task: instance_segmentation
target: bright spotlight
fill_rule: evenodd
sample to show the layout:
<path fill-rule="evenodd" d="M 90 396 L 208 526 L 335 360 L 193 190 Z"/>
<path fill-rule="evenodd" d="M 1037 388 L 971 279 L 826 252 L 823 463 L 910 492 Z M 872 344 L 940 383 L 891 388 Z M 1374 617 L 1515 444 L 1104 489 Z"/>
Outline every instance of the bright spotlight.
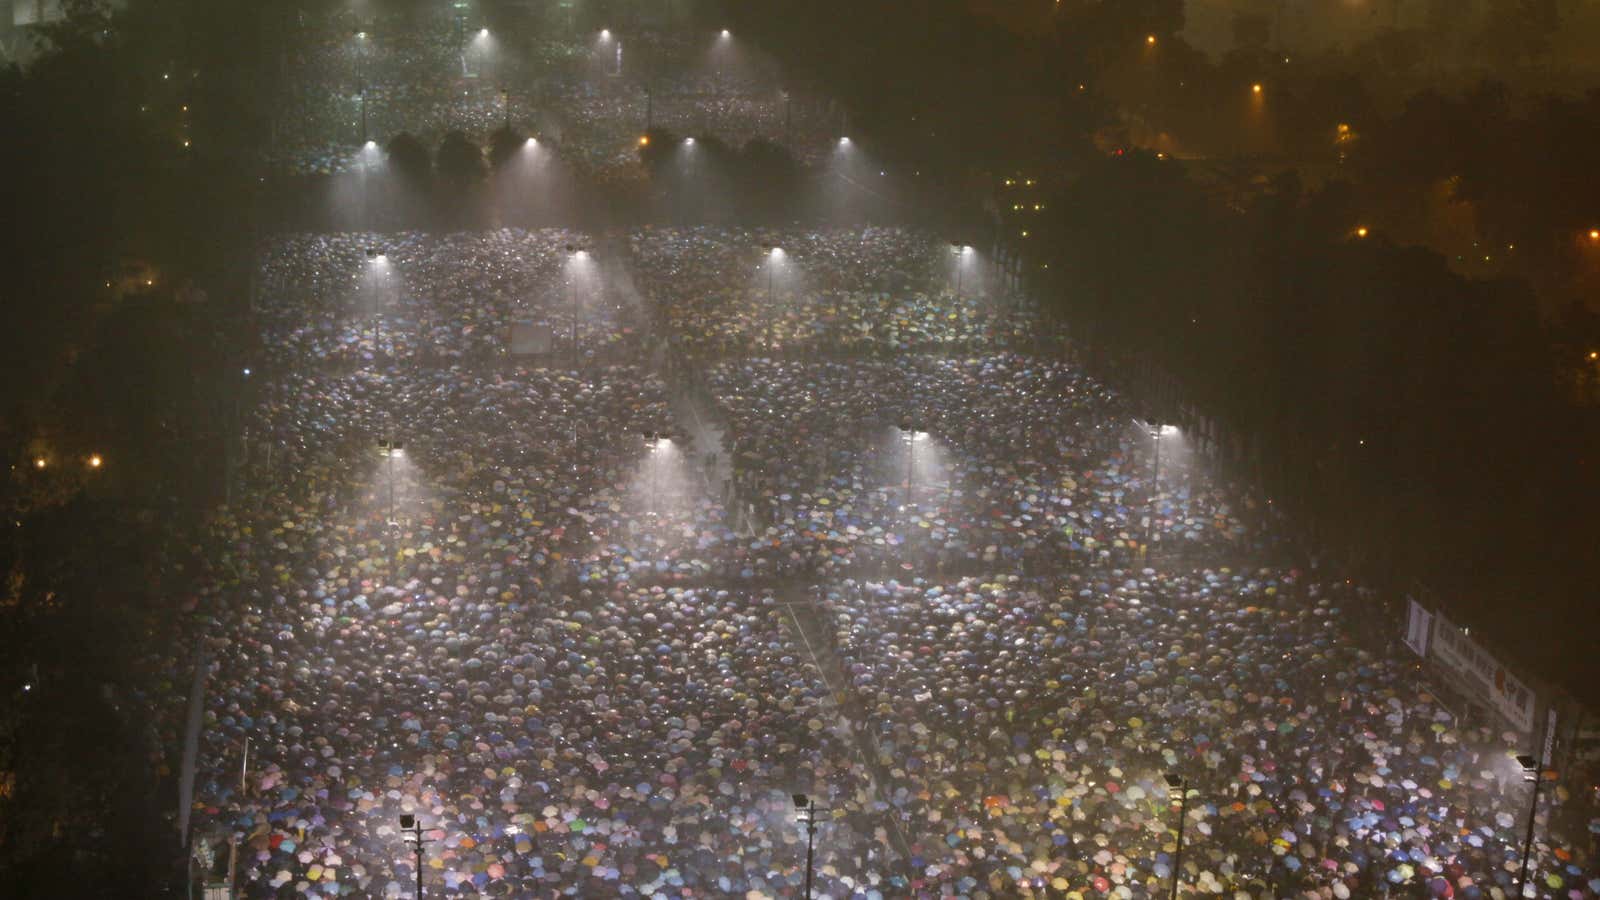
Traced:
<path fill-rule="evenodd" d="M 103 458 L 98 454 L 91 454 L 88 458 L 88 465 L 92 468 L 98 469 L 103 465 Z"/>
<path fill-rule="evenodd" d="M 43 456 L 35 458 L 34 463 L 35 468 L 41 470 L 47 467 L 47 461 Z"/>
<path fill-rule="evenodd" d="M 730 38 L 731 34 L 730 30 L 726 29 L 722 29 L 720 33 L 721 38 L 725 39 Z"/>
<path fill-rule="evenodd" d="M 1179 430 L 1178 426 L 1170 424 L 1163 424 L 1159 426 L 1159 432 L 1161 436 L 1169 436 L 1177 434 Z"/>
<path fill-rule="evenodd" d="M 846 136 L 841 136 L 838 143 L 842 146 L 846 146 L 851 143 L 851 139 Z"/>
<path fill-rule="evenodd" d="M 364 143 L 364 149 L 369 150 L 373 150 L 377 148 L 377 144 L 375 140 L 369 139 Z"/>
<path fill-rule="evenodd" d="M 650 139 L 647 135 L 643 135 L 638 139 L 638 143 L 640 147 L 646 147 L 650 144 Z"/>
<path fill-rule="evenodd" d="M 362 40 L 366 39 L 367 35 L 366 31 L 358 31 L 356 35 L 357 38 Z"/>
<path fill-rule="evenodd" d="M 602 29 L 600 33 L 601 40 L 611 40 L 611 32 L 607 29 Z"/>
<path fill-rule="evenodd" d="M 525 148 L 532 148 L 537 146 L 537 141 L 534 137 L 530 137 L 525 140 L 524 145 Z"/>
<path fill-rule="evenodd" d="M 490 35 L 489 29 L 485 28 L 481 28 L 478 34 L 478 38 L 486 38 Z"/>
<path fill-rule="evenodd" d="M 692 137 L 687 137 L 684 142 L 686 146 L 693 146 L 695 143 L 695 139 Z"/>

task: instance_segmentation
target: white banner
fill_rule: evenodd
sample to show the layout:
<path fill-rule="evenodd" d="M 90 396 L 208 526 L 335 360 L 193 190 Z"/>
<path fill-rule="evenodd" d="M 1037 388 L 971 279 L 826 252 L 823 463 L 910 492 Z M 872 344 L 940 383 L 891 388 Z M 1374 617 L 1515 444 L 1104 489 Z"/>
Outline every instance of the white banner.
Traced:
<path fill-rule="evenodd" d="M 1530 734 L 1533 728 L 1535 698 L 1534 693 L 1512 675 L 1492 656 L 1480 647 L 1441 614 L 1436 614 L 1430 649 L 1434 657 L 1463 676 L 1462 688 L 1496 710 L 1519 731 Z"/>
<path fill-rule="evenodd" d="M 1408 597 L 1409 606 L 1407 631 L 1404 643 L 1420 656 L 1427 657 L 1428 647 L 1432 630 L 1433 615 L 1414 599 Z"/>

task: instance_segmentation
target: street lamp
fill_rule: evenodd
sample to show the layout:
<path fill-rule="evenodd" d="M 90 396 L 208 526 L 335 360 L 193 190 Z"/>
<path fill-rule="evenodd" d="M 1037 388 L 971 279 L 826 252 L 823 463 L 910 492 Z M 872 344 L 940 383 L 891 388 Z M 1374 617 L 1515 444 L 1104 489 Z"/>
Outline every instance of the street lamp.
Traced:
<path fill-rule="evenodd" d="M 566 244 L 565 250 L 571 262 L 568 281 L 572 316 L 571 338 L 573 358 L 573 366 L 575 370 L 579 368 L 580 358 L 578 335 L 578 322 L 580 315 L 579 298 L 577 288 L 578 264 L 587 257 L 587 252 L 578 246 L 571 244 Z"/>
<path fill-rule="evenodd" d="M 388 259 L 386 254 L 374 247 L 367 247 L 366 254 L 370 265 L 376 270 L 379 281 L 374 302 L 374 355 L 383 354 L 382 341 L 382 308 L 389 285 L 387 267 Z"/>
<path fill-rule="evenodd" d="M 774 278 L 775 270 L 783 256 L 783 250 L 779 247 L 766 243 L 762 245 L 767 257 L 767 289 L 766 304 L 767 310 L 765 332 L 765 342 L 770 345 L 772 339 L 773 321 L 775 317 L 774 294 Z"/>
<path fill-rule="evenodd" d="M 664 433 L 656 431 L 647 430 L 642 432 L 642 436 L 649 455 L 647 463 L 650 470 L 650 486 L 649 505 L 651 514 L 655 514 L 657 505 L 658 493 L 659 464 L 656 458 L 659 452 L 671 446 L 672 440 Z"/>
<path fill-rule="evenodd" d="M 386 458 L 387 462 L 388 494 L 388 520 L 390 525 L 395 524 L 395 483 L 394 462 L 395 458 L 404 455 L 404 444 L 390 439 L 381 439 L 377 444 L 380 454 Z"/>
<path fill-rule="evenodd" d="M 814 841 L 817 825 L 816 813 L 828 811 L 816 806 L 813 800 L 803 793 L 794 793 L 792 797 L 798 823 L 806 829 L 807 840 L 806 870 L 803 897 L 807 900 L 811 899 L 814 863 Z"/>
<path fill-rule="evenodd" d="M 1522 769 L 1524 780 L 1532 783 L 1531 801 L 1518 881 L 1518 897 L 1527 897 L 1527 891 L 1530 857 L 1535 828 L 1540 788 L 1542 782 L 1543 766 L 1542 762 L 1529 755 L 1521 754 L 1515 757 Z"/>
<path fill-rule="evenodd" d="M 905 505 L 909 510 L 914 498 L 914 485 L 916 452 L 917 444 L 927 438 L 928 434 L 919 424 L 907 419 L 902 419 L 898 426 L 901 437 L 907 447 L 908 455 Z"/>
<path fill-rule="evenodd" d="M 1172 790 L 1179 791 L 1179 805 L 1177 835 L 1171 882 L 1171 899 L 1177 900 L 1178 894 L 1186 815 L 1186 804 L 1188 789 L 1185 779 L 1178 773 L 1164 773 L 1164 779 L 1169 789 L 1169 797 Z"/>
<path fill-rule="evenodd" d="M 356 51 L 356 70 L 358 86 L 364 91 L 364 64 L 366 43 L 368 35 L 365 30 L 359 30 L 354 34 L 357 40 Z"/>
<path fill-rule="evenodd" d="M 961 299 L 965 261 L 972 248 L 957 242 L 951 242 L 951 249 L 956 261 L 956 271 L 957 279 L 955 296 L 957 301 Z"/>
<path fill-rule="evenodd" d="M 97 453 L 90 455 L 87 460 L 89 467 L 93 469 L 99 469 L 103 464 L 103 458 Z"/>
<path fill-rule="evenodd" d="M 402 814 L 399 820 L 402 831 L 408 831 L 412 833 L 402 836 L 404 840 L 412 843 L 416 862 L 416 897 L 421 900 L 423 893 L 423 865 L 424 845 L 431 842 L 423 838 L 421 825 L 418 817 L 412 814 Z"/>

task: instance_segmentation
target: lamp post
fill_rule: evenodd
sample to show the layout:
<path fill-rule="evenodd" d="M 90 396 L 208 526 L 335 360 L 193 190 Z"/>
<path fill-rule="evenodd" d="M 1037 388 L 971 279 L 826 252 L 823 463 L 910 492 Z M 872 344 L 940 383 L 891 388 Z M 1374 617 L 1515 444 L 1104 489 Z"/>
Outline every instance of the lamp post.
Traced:
<path fill-rule="evenodd" d="M 381 315 L 389 283 L 389 274 L 386 268 L 388 261 L 386 254 L 374 247 L 369 247 L 366 252 L 370 265 L 374 267 L 378 281 L 376 295 L 374 299 L 374 353 L 376 357 L 383 353 L 382 342 L 382 320 Z"/>
<path fill-rule="evenodd" d="M 807 900 L 811 899 L 814 865 L 814 839 L 817 826 L 816 813 L 828 811 L 816 806 L 813 800 L 804 794 L 796 793 L 792 797 L 796 813 L 797 820 L 806 830 L 807 839 L 806 868 L 803 897 Z"/>
<path fill-rule="evenodd" d="M 1169 797 L 1172 790 L 1179 791 L 1179 806 L 1176 844 L 1171 882 L 1171 899 L 1177 900 L 1178 894 L 1186 815 L 1187 785 L 1185 779 L 1180 775 L 1173 773 L 1165 773 L 1164 778 L 1169 788 Z"/>
<path fill-rule="evenodd" d="M 1161 439 L 1165 426 L 1158 424 L 1154 424 L 1149 428 L 1149 433 L 1153 440 L 1154 447 L 1153 478 L 1147 534 L 1147 542 L 1153 537 L 1157 528 L 1157 519 L 1159 512 L 1161 444 Z"/>
<path fill-rule="evenodd" d="M 907 473 L 905 499 L 905 506 L 909 510 L 913 504 L 916 454 L 917 443 L 928 435 L 921 425 L 904 418 L 898 426 L 902 438 L 907 448 Z"/>
<path fill-rule="evenodd" d="M 671 439 L 661 432 L 647 430 L 641 433 L 648 452 L 647 463 L 649 470 L 649 511 L 651 515 L 655 515 L 657 510 L 658 494 L 659 463 L 657 457 L 660 450 L 671 443 Z"/>
<path fill-rule="evenodd" d="M 956 287 L 955 298 L 958 302 L 961 297 L 965 263 L 969 248 L 957 242 L 951 242 L 952 252 L 955 258 L 956 274 Z"/>
<path fill-rule="evenodd" d="M 762 244 L 763 248 L 766 252 L 767 258 L 766 265 L 767 273 L 765 341 L 769 346 L 772 340 L 773 320 L 775 315 L 774 298 L 774 274 L 777 263 L 782 254 L 781 248 L 768 244 Z"/>
<path fill-rule="evenodd" d="M 424 844 L 432 842 L 425 840 L 422 836 L 422 830 L 419 818 L 411 814 L 401 814 L 400 819 L 401 830 L 412 832 L 402 838 L 413 843 L 413 851 L 416 863 L 416 900 L 421 900 L 423 893 L 423 866 Z"/>
<path fill-rule="evenodd" d="M 1525 780 L 1532 783 L 1531 801 L 1518 881 L 1518 897 L 1527 897 L 1527 889 L 1530 857 L 1535 828 L 1540 789 L 1543 773 L 1543 762 L 1529 755 L 1523 754 L 1516 757 L 1517 762 L 1521 765 Z"/>
<path fill-rule="evenodd" d="M 395 486 L 394 459 L 403 453 L 404 445 L 391 439 L 379 440 L 377 447 L 387 461 L 388 499 L 388 522 L 391 526 L 396 523 L 395 514 Z"/>
<path fill-rule="evenodd" d="M 580 359 L 578 337 L 578 322 L 580 314 L 579 300 L 577 289 L 578 265 L 587 253 L 576 245 L 568 244 L 565 248 L 570 261 L 568 282 L 572 315 L 571 339 L 573 358 L 573 366 L 576 371 L 579 367 Z"/>

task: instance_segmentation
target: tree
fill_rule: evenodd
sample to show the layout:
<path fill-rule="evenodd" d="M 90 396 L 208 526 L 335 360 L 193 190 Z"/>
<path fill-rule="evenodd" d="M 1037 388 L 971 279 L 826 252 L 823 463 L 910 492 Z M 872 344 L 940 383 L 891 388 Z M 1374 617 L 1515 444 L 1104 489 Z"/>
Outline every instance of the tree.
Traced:
<path fill-rule="evenodd" d="M 462 131 L 450 131 L 443 137 L 436 158 L 436 167 L 439 175 L 448 182 L 463 186 L 480 181 L 486 173 L 483 150 Z"/>

